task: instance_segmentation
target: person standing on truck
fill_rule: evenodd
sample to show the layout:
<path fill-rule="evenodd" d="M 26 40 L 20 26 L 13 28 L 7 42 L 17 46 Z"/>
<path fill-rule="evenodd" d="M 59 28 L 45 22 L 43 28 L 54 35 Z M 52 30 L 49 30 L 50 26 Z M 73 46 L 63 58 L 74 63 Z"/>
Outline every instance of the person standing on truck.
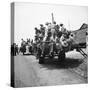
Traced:
<path fill-rule="evenodd" d="M 40 36 L 39 35 L 41 31 L 36 27 L 35 28 L 35 32 L 36 36 Z"/>
<path fill-rule="evenodd" d="M 52 36 L 51 37 L 52 41 L 55 41 L 56 35 L 56 31 L 55 26 L 56 28 L 56 22 L 54 21 L 51 25 L 51 30 Z"/>
<path fill-rule="evenodd" d="M 56 38 L 55 34 L 55 30 L 56 22 L 55 21 L 52 23 L 48 23 L 47 26 L 47 36 L 46 40 L 49 41 L 50 41 L 50 51 L 49 55 L 51 55 L 53 52 L 53 42 L 55 42 L 55 36 Z"/>
<path fill-rule="evenodd" d="M 39 37 L 39 41 L 41 42 L 45 41 L 43 40 L 45 37 L 45 28 L 43 24 L 40 24 L 40 32 Z"/>
<path fill-rule="evenodd" d="M 46 22 L 48 23 L 44 24 L 46 25 L 44 38 L 43 41 L 45 42 L 46 41 L 50 41 L 51 35 L 51 23 Z"/>

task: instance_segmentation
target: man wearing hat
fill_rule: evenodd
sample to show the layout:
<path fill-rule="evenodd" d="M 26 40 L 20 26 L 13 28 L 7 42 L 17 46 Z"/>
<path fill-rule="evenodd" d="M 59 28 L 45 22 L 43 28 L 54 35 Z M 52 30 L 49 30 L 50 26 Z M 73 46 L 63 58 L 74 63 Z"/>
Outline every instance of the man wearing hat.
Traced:
<path fill-rule="evenodd" d="M 60 26 L 60 31 L 63 33 L 67 30 L 64 28 L 64 24 L 61 23 Z"/>
<path fill-rule="evenodd" d="M 40 23 L 40 30 L 44 38 L 45 34 L 45 28 L 42 23 L 41 25 Z"/>

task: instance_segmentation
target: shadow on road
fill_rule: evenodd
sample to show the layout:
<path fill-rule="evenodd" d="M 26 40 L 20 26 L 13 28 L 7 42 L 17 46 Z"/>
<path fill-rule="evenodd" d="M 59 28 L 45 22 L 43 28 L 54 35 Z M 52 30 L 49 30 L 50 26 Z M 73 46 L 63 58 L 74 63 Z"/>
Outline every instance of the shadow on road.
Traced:
<path fill-rule="evenodd" d="M 48 69 L 57 69 L 55 68 L 60 69 L 65 69 L 78 67 L 83 61 L 84 60 L 70 58 L 66 58 L 64 61 L 60 62 L 60 60 L 58 63 L 58 59 L 45 59 L 45 63 L 41 65 L 43 66 L 41 67 L 44 67 Z"/>
<path fill-rule="evenodd" d="M 32 55 L 34 54 L 29 53 L 31 54 L 27 53 L 29 54 L 25 54 L 22 56 L 26 55 L 24 56 Z"/>

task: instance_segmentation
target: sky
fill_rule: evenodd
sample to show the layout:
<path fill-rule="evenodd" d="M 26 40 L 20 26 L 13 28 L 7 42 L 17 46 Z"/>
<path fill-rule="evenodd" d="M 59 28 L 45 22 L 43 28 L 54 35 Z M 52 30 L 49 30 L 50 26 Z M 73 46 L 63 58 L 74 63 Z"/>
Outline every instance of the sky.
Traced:
<path fill-rule="evenodd" d="M 47 22 L 51 22 L 52 20 L 51 14 L 52 12 L 54 16 L 54 20 L 55 20 L 57 24 L 63 23 L 66 29 L 71 30 L 75 30 L 79 29 L 82 24 L 84 23 L 88 24 L 88 7 L 86 6 L 77 6 L 61 5 L 47 4 L 31 3 L 24 3 L 26 2 L 22 3 L 19 2 L 15 3 L 15 29 L 14 33 L 15 35 L 14 39 L 16 40 L 14 40 L 19 46 L 21 42 L 21 38 L 23 38 L 25 41 L 27 38 L 34 39 L 35 33 L 35 32 L 34 28 L 37 27 L 39 28 L 41 23 L 42 24 L 46 25 L 44 24 Z"/>

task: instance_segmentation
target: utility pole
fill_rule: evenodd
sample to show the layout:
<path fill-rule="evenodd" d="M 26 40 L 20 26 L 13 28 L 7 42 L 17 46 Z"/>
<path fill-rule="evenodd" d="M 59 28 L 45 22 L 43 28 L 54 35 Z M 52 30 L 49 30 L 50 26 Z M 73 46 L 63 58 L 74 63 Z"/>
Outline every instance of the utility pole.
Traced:
<path fill-rule="evenodd" d="M 52 17 L 52 25 L 54 22 L 54 18 L 53 13 L 51 13 Z"/>

